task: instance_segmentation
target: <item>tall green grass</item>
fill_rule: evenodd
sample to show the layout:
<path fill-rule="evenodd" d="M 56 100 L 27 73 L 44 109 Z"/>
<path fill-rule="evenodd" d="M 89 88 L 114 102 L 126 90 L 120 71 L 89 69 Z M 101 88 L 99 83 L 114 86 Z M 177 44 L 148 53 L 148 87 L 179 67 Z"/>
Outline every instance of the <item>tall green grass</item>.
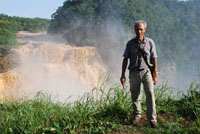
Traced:
<path fill-rule="evenodd" d="M 5 100 L 0 106 L 0 133 L 5 134 L 9 133 L 18 134 L 38 134 L 42 133 L 47 134 L 51 133 L 62 134 L 78 133 L 89 134 L 98 134 L 102 133 L 126 131 L 128 133 L 138 132 L 139 133 L 165 133 L 169 134 L 188 133 L 200 133 L 200 85 L 196 83 L 192 83 L 189 90 L 186 94 L 183 93 L 178 100 L 173 98 L 174 97 L 171 89 L 166 84 L 156 88 L 155 90 L 158 118 L 158 122 L 160 126 L 158 129 L 151 129 L 147 124 L 139 127 L 134 127 L 130 124 L 133 117 L 132 112 L 132 105 L 129 89 L 122 90 L 120 85 L 109 88 L 105 93 L 102 87 L 97 88 L 89 93 L 85 93 L 80 99 L 72 103 L 66 103 L 52 102 L 51 97 L 39 92 L 34 99 L 22 99 L 13 101 L 9 100 Z M 143 102 L 143 109 L 145 109 L 145 102 Z M 127 125 L 130 129 L 125 129 Z"/>

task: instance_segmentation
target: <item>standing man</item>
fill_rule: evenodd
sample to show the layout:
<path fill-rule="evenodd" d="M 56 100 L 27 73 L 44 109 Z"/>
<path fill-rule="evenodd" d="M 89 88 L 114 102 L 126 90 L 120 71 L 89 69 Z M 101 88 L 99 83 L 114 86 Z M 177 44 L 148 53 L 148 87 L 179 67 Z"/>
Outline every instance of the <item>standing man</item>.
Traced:
<path fill-rule="evenodd" d="M 154 85 L 156 85 L 157 81 L 157 55 L 155 45 L 153 40 L 149 38 L 144 36 L 147 27 L 147 23 L 142 20 L 140 20 L 135 22 L 134 28 L 136 35 L 136 36 L 127 43 L 125 51 L 123 57 L 124 57 L 122 65 L 122 72 L 120 80 L 123 86 L 126 80 L 125 73 L 129 59 L 130 62 L 128 67 L 129 71 L 129 78 L 130 84 L 131 98 L 132 98 L 134 114 L 133 125 L 138 125 L 140 121 L 142 112 L 141 105 L 141 97 L 140 92 L 141 88 L 141 84 L 143 84 L 144 90 L 146 95 L 147 111 L 147 118 L 152 128 L 158 127 L 155 101 L 154 90 Z"/>

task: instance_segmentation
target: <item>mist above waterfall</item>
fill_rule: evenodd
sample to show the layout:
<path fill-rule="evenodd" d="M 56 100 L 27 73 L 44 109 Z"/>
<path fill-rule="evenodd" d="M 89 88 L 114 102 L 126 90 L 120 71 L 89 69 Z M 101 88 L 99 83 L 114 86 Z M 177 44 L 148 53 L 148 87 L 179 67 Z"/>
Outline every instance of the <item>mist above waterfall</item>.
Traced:
<path fill-rule="evenodd" d="M 24 33 L 19 41 L 23 44 L 23 45 L 16 49 L 11 49 L 12 56 L 11 58 L 17 60 L 17 67 L 5 73 L 1 74 L 1 98 L 8 97 L 22 97 L 26 96 L 31 97 L 35 96 L 37 92 L 41 91 L 48 94 L 52 96 L 54 100 L 64 101 L 71 96 L 69 100 L 73 100 L 79 96 L 81 96 L 86 92 L 88 92 L 98 84 L 99 77 L 105 73 L 106 69 L 102 62 L 101 58 L 97 52 L 95 47 L 76 47 L 61 43 L 57 43 L 52 41 L 39 41 L 38 35 L 31 35 L 31 33 Z"/>

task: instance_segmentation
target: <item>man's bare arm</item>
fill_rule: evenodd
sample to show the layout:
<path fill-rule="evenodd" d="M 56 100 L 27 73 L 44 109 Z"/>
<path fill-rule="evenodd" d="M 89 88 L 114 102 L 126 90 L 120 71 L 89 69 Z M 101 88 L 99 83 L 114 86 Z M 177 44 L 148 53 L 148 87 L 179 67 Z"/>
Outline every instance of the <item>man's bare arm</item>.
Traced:
<path fill-rule="evenodd" d="M 122 64 L 122 71 L 120 80 L 122 84 L 123 86 L 126 80 L 125 74 L 128 62 L 128 58 L 124 58 Z"/>
<path fill-rule="evenodd" d="M 153 77 L 154 85 L 156 85 L 158 77 L 157 68 L 157 60 L 158 59 L 154 58 L 153 57 L 152 62 L 154 66 L 154 72 Z"/>

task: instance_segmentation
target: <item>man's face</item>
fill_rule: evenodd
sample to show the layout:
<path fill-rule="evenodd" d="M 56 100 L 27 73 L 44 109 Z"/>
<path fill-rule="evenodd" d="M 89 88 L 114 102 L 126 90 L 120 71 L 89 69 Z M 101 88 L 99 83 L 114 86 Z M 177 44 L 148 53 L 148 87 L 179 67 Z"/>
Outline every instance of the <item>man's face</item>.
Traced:
<path fill-rule="evenodd" d="M 146 31 L 145 27 L 143 23 L 138 23 L 135 28 L 135 31 L 137 38 L 142 39 L 144 36 L 145 31 Z"/>

